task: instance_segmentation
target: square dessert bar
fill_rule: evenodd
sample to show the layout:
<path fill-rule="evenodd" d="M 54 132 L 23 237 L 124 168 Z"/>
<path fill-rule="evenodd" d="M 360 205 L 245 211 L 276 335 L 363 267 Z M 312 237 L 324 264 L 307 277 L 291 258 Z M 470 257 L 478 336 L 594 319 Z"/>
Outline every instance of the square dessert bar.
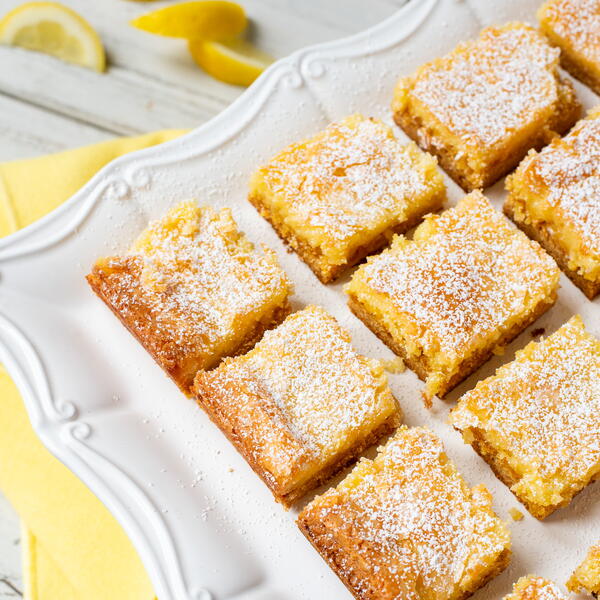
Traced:
<path fill-rule="evenodd" d="M 424 214 L 440 209 L 446 197 L 445 186 L 434 158 L 420 151 L 413 143 L 402 145 L 396 140 L 390 128 L 379 121 L 356 114 L 331 125 L 311 139 L 289 146 L 256 172 L 251 179 L 249 200 L 271 224 L 280 236 L 314 272 L 323 283 L 331 282 L 346 269 L 387 244 L 393 233 L 404 232 L 416 224 Z"/>
<path fill-rule="evenodd" d="M 541 30 L 551 44 L 561 49 L 561 65 L 575 77 L 593 89 L 596 93 L 600 95 L 600 0 L 548 0 L 542 6 L 538 12 Z"/>
<path fill-rule="evenodd" d="M 213 368 L 223 357 L 245 351 L 259 339 L 265 330 L 281 322 L 290 311 L 288 298 L 292 288 L 271 250 L 258 252 L 237 228 L 228 208 L 217 212 L 209 207 L 200 207 L 192 201 L 176 205 L 163 218 L 151 223 L 141 234 L 128 253 L 98 260 L 87 277 L 91 287 L 183 391 L 187 394 L 197 370 Z"/>
<path fill-rule="evenodd" d="M 536 243 L 531 241 L 490 204 L 480 192 L 472 192 L 452 208 L 438 215 L 431 215 L 416 229 L 412 240 L 397 235 L 391 247 L 378 256 L 372 257 L 356 271 L 346 290 L 351 310 L 426 382 L 425 399 L 444 395 L 488 359 L 495 349 L 506 344 L 553 305 L 556 299 L 559 271 L 554 262 Z"/>
<path fill-rule="evenodd" d="M 195 380 L 194 391 L 199 403 L 271 490 L 277 500 L 287 506 L 311 489 L 315 488 L 355 458 L 362 450 L 376 442 L 400 423 L 401 415 L 387 384 L 387 377 L 381 364 L 357 354 L 352 347 L 349 334 L 339 326 L 336 320 L 321 308 L 311 306 L 290 316 L 278 327 L 265 334 L 262 340 L 246 355 L 224 360 L 219 367 L 209 372 L 199 372 Z"/>
<path fill-rule="evenodd" d="M 454 51 L 419 68 L 413 76 L 401 78 L 395 89 L 392 107 L 396 123 L 425 150 L 437 156 L 441 165 L 456 182 L 468 191 L 489 186 L 515 166 L 531 147 L 542 147 L 557 132 L 565 132 L 579 117 L 581 108 L 571 83 L 561 78 L 558 72 L 559 51 L 551 47 L 534 28 L 518 23 L 511 23 L 505 26 L 485 28 L 477 40 L 461 44 Z"/>
<path fill-rule="evenodd" d="M 583 561 L 575 570 L 567 582 L 567 588 L 571 591 L 575 593 L 586 591 L 596 597 L 600 594 L 600 543 L 591 547 Z"/>
<path fill-rule="evenodd" d="M 428 429 L 402 427 L 379 452 L 374 461 L 363 458 L 348 476 L 336 487 L 315 498 L 298 516 L 298 525 L 303 533 L 358 600 L 394 600 L 398 599 L 425 600 L 458 600 L 468 597 L 506 567 L 510 559 L 510 535 L 504 524 L 493 512 L 491 495 L 482 484 L 470 489 L 445 454 L 441 441 Z"/>
<path fill-rule="evenodd" d="M 504 597 L 503 600 L 566 600 L 566 596 L 561 591 L 556 584 L 551 581 L 544 578 L 533 575 L 528 575 L 519 579 L 515 584 L 512 592 Z"/>
<path fill-rule="evenodd" d="M 463 395 L 450 417 L 450 421 L 463 437 L 489 464 L 499 479 L 503 481 L 535 517 L 543 519 L 558 508 L 568 505 L 575 495 L 600 476 L 600 342 L 586 331 L 580 317 L 576 316 L 547 338 L 538 343 L 532 342 L 516 354 L 515 360 L 499 368 L 494 375 L 481 382 L 472 390 Z"/>
<path fill-rule="evenodd" d="M 539 153 L 532 150 L 512 175 L 507 178 L 506 186 L 509 192 L 503 210 L 524 232 L 537 241 L 551 254 L 566 273 L 588 298 L 593 299 L 600 291 L 600 106 L 576 125 L 566 137 L 556 139 Z"/>

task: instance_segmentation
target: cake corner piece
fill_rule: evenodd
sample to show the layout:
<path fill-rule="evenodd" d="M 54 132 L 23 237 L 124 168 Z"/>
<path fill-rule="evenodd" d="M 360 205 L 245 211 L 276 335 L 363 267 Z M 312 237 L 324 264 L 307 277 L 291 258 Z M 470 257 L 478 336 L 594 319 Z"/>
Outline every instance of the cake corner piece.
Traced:
<path fill-rule="evenodd" d="M 561 52 L 560 62 L 564 69 L 577 79 L 592 89 L 596 94 L 600 94 L 600 32 L 597 24 L 598 6 L 598 0 L 546 0 L 538 10 L 538 17 L 541 31 L 552 45 L 558 47 Z"/>
<path fill-rule="evenodd" d="M 558 509 L 569 504 L 576 495 L 600 476 L 600 377 L 600 341 L 587 332 L 580 317 L 576 315 L 550 336 L 538 342 L 531 342 L 516 354 L 515 359 L 499 368 L 495 374 L 478 383 L 474 389 L 464 394 L 450 414 L 450 423 L 463 434 L 463 439 L 486 461 L 499 479 L 507 486 L 534 517 L 542 520 Z"/>
<path fill-rule="evenodd" d="M 511 557 L 510 535 L 505 525 L 492 510 L 490 494 L 483 485 L 469 489 L 445 454 L 441 441 L 429 430 L 422 428 L 407 428 L 402 426 L 372 460 L 363 458 L 338 486 L 315 498 L 299 515 L 297 521 L 300 530 L 356 598 L 362 600 L 403 597 L 408 594 L 416 598 L 438 597 L 442 600 L 460 600 L 469 596 L 506 567 Z M 462 560 L 462 569 L 455 568 Z"/>
<path fill-rule="evenodd" d="M 385 371 L 379 362 L 359 355 L 352 348 L 349 335 L 328 312 L 318 306 L 310 306 L 292 314 L 278 327 L 271 331 L 247 354 L 226 360 L 211 372 L 199 372 L 195 380 L 194 391 L 197 401 L 269 488 L 277 501 L 288 508 L 309 491 L 324 483 L 342 468 L 356 459 L 361 452 L 394 430 L 402 421 L 402 414 L 388 386 Z"/>
<path fill-rule="evenodd" d="M 488 187 L 516 166 L 529 149 L 543 146 L 556 134 L 568 130 L 581 115 L 581 106 L 569 81 L 561 77 L 558 71 L 558 54 L 534 28 L 517 22 L 498 27 L 484 28 L 477 39 L 460 44 L 451 52 L 420 67 L 414 75 L 400 78 L 395 88 L 392 109 L 395 122 L 423 149 L 437 156 L 443 169 L 467 192 Z"/>
<path fill-rule="evenodd" d="M 446 189 L 435 158 L 423 152 L 413 143 L 402 145 L 396 139 L 390 127 L 377 119 L 354 114 L 330 125 L 312 137 L 287 146 L 251 176 L 248 200 L 272 226 L 276 232 L 312 270 L 323 284 L 333 281 L 349 268 L 386 245 L 394 233 L 407 231 L 419 222 L 425 214 L 439 210 L 446 199 Z"/>
<path fill-rule="evenodd" d="M 504 204 L 504 213 L 531 238 L 537 241 L 554 258 L 565 273 L 590 301 L 600 293 L 600 171 L 598 167 L 598 157 L 600 153 L 600 106 L 592 110 L 564 138 L 556 138 L 540 152 L 531 151 L 514 172 L 506 180 L 507 197 Z"/>
<path fill-rule="evenodd" d="M 269 329 L 281 322 L 290 311 L 289 297 L 292 287 L 272 251 L 266 248 L 260 252 L 238 229 L 228 208 L 217 211 L 208 206 L 200 206 L 194 201 L 184 201 L 171 208 L 163 217 L 151 222 L 141 233 L 128 252 L 115 256 L 98 259 L 86 277 L 90 287 L 181 389 L 187 395 L 197 370 L 213 368 L 223 357 L 246 351 Z"/>

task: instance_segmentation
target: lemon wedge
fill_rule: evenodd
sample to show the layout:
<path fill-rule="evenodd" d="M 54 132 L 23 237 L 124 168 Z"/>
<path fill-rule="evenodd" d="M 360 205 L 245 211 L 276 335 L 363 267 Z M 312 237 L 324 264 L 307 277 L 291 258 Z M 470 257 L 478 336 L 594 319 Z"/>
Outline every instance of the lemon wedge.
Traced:
<path fill-rule="evenodd" d="M 105 68 L 106 62 L 104 48 L 98 35 L 88 22 L 71 9 L 55 2 L 28 2 L 7 13 L 0 21 L 0 43 L 17 46 L 51 55 L 65 61 L 102 72 Z"/>
<path fill-rule="evenodd" d="M 223 42 L 196 40 L 189 40 L 189 49 L 196 63 L 210 75 L 221 81 L 235 85 L 248 86 L 273 62 L 273 58 L 257 49 L 249 43 L 243 40 L 236 40 Z"/>
<path fill-rule="evenodd" d="M 211 40 L 227 38 L 238 35 L 246 28 L 247 21 L 244 9 L 236 3 L 219 0 L 205 0 L 203 1 L 185 2 L 161 8 L 139 17 L 130 22 L 132 26 L 151 33 L 164 36 L 191 39 L 201 38 L 205 40 Z"/>

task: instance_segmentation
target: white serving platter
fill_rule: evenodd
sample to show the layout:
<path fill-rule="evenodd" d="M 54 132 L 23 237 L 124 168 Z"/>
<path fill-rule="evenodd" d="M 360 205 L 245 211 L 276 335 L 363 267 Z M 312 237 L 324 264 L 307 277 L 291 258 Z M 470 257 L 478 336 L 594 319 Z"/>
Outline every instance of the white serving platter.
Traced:
<path fill-rule="evenodd" d="M 345 599 L 351 596 L 297 530 L 294 511 L 286 512 L 194 402 L 184 397 L 86 285 L 84 278 L 95 258 L 124 249 L 150 219 L 163 214 L 174 202 L 191 197 L 218 207 L 231 206 L 237 222 L 253 241 L 270 244 L 296 285 L 295 308 L 312 302 L 325 306 L 349 329 L 360 353 L 387 359 L 393 355 L 347 309 L 341 283 L 324 287 L 294 254 L 289 254 L 270 227 L 246 201 L 247 181 L 254 168 L 283 146 L 317 131 L 330 122 L 357 110 L 391 122 L 389 106 L 395 79 L 451 49 L 457 42 L 476 35 L 482 26 L 517 19 L 534 22 L 538 0 L 412 0 L 389 20 L 355 37 L 302 50 L 272 66 L 245 94 L 214 120 L 180 139 L 113 161 L 61 208 L 29 227 L 0 241 L 0 358 L 16 381 L 26 403 L 33 426 L 45 445 L 92 489 L 124 527 L 139 552 L 161 600 L 298 600 Z M 485 483 L 494 495 L 497 512 L 506 519 L 510 507 L 522 508 L 509 491 L 446 423 L 447 415 L 457 397 L 510 358 L 531 339 L 530 330 L 543 326 L 550 333 L 575 313 L 580 313 L 590 330 L 600 336 L 600 305 L 589 301 L 563 275 L 558 304 L 509 346 L 503 357 L 495 357 L 430 412 L 423 407 L 420 395 L 422 384 L 411 371 L 389 377 L 409 425 L 428 425 L 442 436 L 448 452 L 470 484 Z M 531 571 L 563 583 L 586 549 L 599 536 L 600 490 L 597 483 L 541 524 L 526 513 L 523 521 L 512 524 L 514 556 L 510 567 L 475 596 L 480 600 L 502 597 L 518 577 Z M 587 109 L 600 101 L 588 89 L 575 84 Z M 487 191 L 490 198 L 500 207 L 503 183 Z M 451 204 L 463 193 L 447 179 Z"/>

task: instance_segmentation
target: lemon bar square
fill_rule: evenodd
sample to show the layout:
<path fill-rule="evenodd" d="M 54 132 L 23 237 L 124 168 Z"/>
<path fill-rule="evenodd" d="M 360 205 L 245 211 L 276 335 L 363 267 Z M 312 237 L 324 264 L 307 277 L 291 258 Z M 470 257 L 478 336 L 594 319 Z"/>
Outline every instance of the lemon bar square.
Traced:
<path fill-rule="evenodd" d="M 559 272 L 554 262 L 536 242 L 530 241 L 478 191 L 465 196 L 456 206 L 438 215 L 431 215 L 416 229 L 412 240 L 397 235 L 389 249 L 360 266 L 345 289 L 351 310 L 426 382 L 425 398 L 428 402 L 436 393 L 440 398 L 487 360 L 495 349 L 506 344 L 550 307 L 556 300 Z"/>
<path fill-rule="evenodd" d="M 260 253 L 236 226 L 229 209 L 215 210 L 207 206 L 201 207 L 191 200 L 173 207 L 164 217 L 149 224 L 125 255 L 102 258 L 97 261 L 87 279 L 92 288 L 182 390 L 187 394 L 197 370 L 213 368 L 223 357 L 245 351 L 259 339 L 265 330 L 281 322 L 290 311 L 288 297 L 291 292 L 291 285 L 278 263 L 273 251 L 266 248 Z"/>
<path fill-rule="evenodd" d="M 251 179 L 249 200 L 271 224 L 277 232 L 324 283 L 334 280 L 347 268 L 357 263 L 389 242 L 393 233 L 406 231 L 417 223 L 424 214 L 440 209 L 446 197 L 445 186 L 434 158 L 420 151 L 413 143 L 402 145 L 396 140 L 390 128 L 378 120 L 356 114 L 331 125 L 311 139 L 291 145 L 276 156 L 265 166 L 257 170 Z"/>
<path fill-rule="evenodd" d="M 546 36 L 550 43 L 561 50 L 561 65 L 572 75 L 594 90 L 596 94 L 600 94 L 600 0 L 548 0 L 539 9 L 538 16 L 542 33 Z"/>
<path fill-rule="evenodd" d="M 511 23 L 501 27 L 491 27 L 483 30 L 478 39 L 461 44 L 450 53 L 420 67 L 413 76 L 401 78 L 395 88 L 392 106 L 395 122 L 422 148 L 437 156 L 441 165 L 452 178 L 467 191 L 489 186 L 516 166 L 530 148 L 544 146 L 556 132 L 563 133 L 580 117 L 581 107 L 570 82 L 561 78 L 557 70 L 559 54 L 535 29 L 520 23 Z"/>
<path fill-rule="evenodd" d="M 543 519 L 557 509 L 569 504 L 574 496 L 600 475 L 600 342 L 587 332 L 580 317 L 575 316 L 553 334 L 538 343 L 532 342 L 516 354 L 515 360 L 499 368 L 494 375 L 479 383 L 462 397 L 450 416 L 450 421 L 463 437 L 488 463 L 496 474 L 536 518 Z"/>
<path fill-rule="evenodd" d="M 301 311 L 292 314 L 277 328 L 265 334 L 262 340 L 244 356 L 224 360 L 219 367 L 209 372 L 199 372 L 195 380 L 194 391 L 199 403 L 270 489 L 277 500 L 288 507 L 306 492 L 318 486 L 351 461 L 365 448 L 376 442 L 400 423 L 401 414 L 388 386 L 384 368 L 378 361 L 365 358 L 353 350 L 348 333 L 322 308 L 310 306 Z"/>
<path fill-rule="evenodd" d="M 355 597 L 360 600 L 393 600 L 401 598 L 419 599 L 456 600 L 468 597 L 506 567 L 510 559 L 510 535 L 505 525 L 493 512 L 491 495 L 483 485 L 469 488 L 445 453 L 440 439 L 428 429 L 401 427 L 373 460 L 363 458 L 347 477 L 336 487 L 315 498 L 300 514 L 297 521 L 300 529 Z"/>
<path fill-rule="evenodd" d="M 588 118 L 582 120 L 563 138 L 558 138 L 540 152 L 532 150 L 506 182 L 509 193 L 504 206 L 505 213 L 526 233 L 541 244 L 555 259 L 568 276 L 591 300 L 600 292 L 600 106 L 589 113 Z"/>
<path fill-rule="evenodd" d="M 561 591 L 555 583 L 547 579 L 533 575 L 528 575 L 519 579 L 515 584 L 512 592 L 504 597 L 503 600 L 566 600 L 566 596 Z"/>
<path fill-rule="evenodd" d="M 590 547 L 584 559 L 581 563 L 575 570 L 567 582 L 567 588 L 574 593 L 578 593 L 586 591 L 596 597 L 600 594 L 600 543 Z"/>

